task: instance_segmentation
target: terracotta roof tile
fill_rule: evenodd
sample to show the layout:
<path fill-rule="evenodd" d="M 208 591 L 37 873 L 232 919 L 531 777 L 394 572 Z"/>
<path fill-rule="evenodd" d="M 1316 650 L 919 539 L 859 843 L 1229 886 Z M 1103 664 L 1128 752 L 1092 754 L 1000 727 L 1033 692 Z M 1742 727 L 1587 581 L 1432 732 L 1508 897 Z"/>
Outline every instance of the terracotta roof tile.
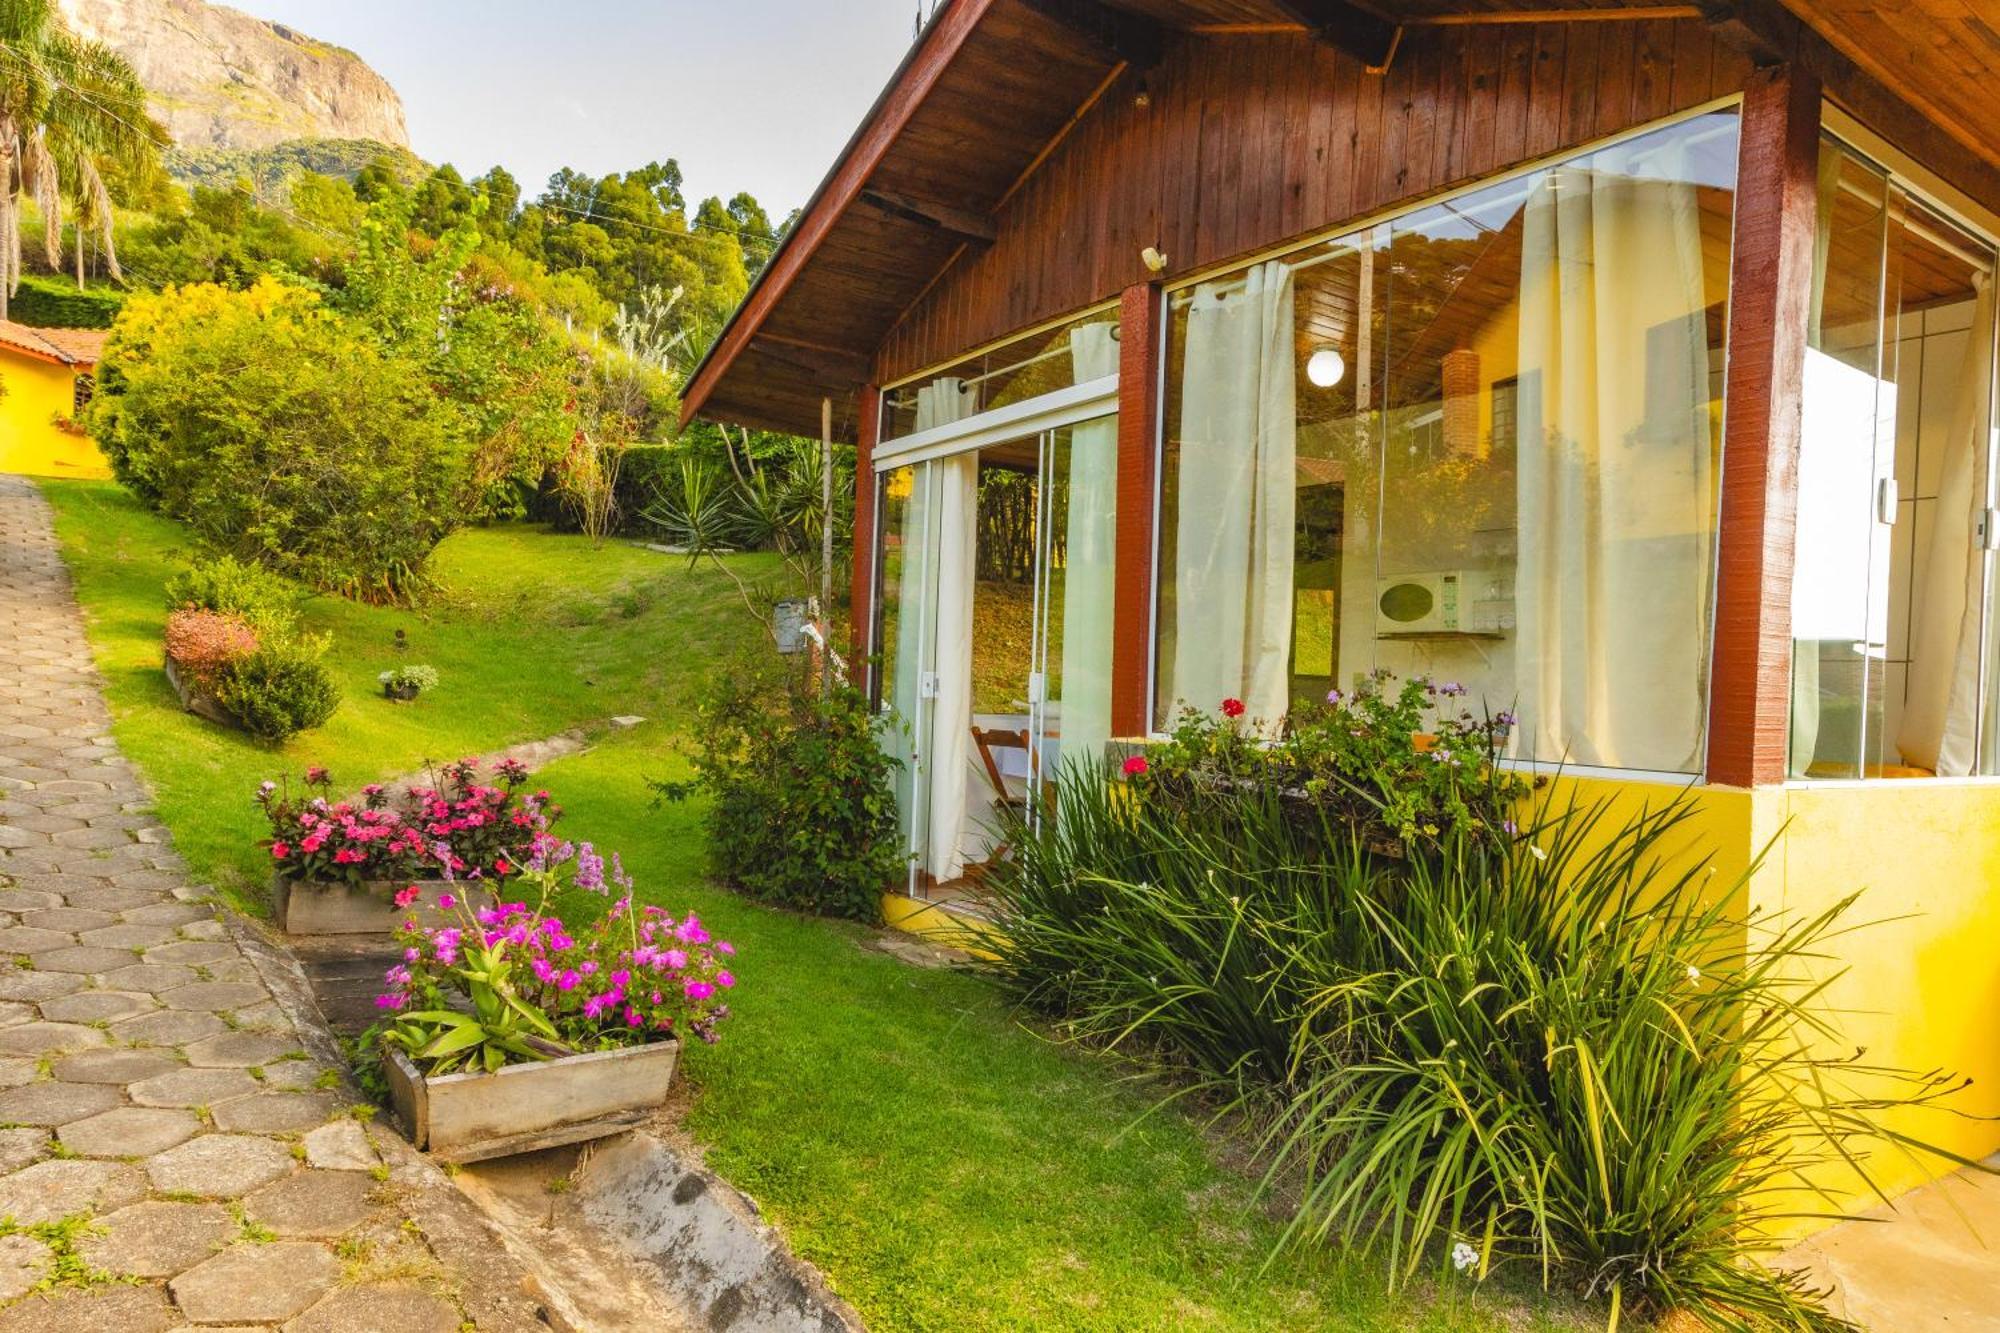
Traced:
<path fill-rule="evenodd" d="M 45 359 L 68 365 L 94 365 L 100 358 L 109 332 L 101 329 L 38 328 L 0 319 L 0 344 Z"/>

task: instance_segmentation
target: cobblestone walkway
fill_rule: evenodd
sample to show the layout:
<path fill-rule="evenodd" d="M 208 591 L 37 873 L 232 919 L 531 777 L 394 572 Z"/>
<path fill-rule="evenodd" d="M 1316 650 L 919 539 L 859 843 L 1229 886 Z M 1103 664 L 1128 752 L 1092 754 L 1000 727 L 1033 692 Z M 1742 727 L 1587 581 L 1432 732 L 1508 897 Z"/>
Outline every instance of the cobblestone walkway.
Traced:
<path fill-rule="evenodd" d="M 270 953 L 232 928 L 192 885 L 114 740 L 45 501 L 28 482 L 0 475 L 0 1303 L 0 1332 L 97 1329 L 142 1333 L 193 1326 L 418 1333 L 538 1327 L 516 1269 L 464 1214 L 463 1200 L 395 1135 L 354 1112 L 356 1097 L 293 1022 Z"/>

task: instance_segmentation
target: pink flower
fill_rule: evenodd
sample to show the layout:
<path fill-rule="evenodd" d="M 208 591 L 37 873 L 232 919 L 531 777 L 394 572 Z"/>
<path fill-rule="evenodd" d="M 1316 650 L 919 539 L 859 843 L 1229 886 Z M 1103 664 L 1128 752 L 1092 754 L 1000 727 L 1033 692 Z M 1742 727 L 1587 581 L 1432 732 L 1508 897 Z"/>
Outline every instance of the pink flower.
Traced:
<path fill-rule="evenodd" d="M 733 944 L 726 940 L 716 942 L 715 948 L 717 952 L 726 956 L 732 956 L 735 952 Z"/>
<path fill-rule="evenodd" d="M 395 894 L 393 904 L 399 908 L 406 908 L 416 902 L 420 896 L 420 888 L 415 885 L 411 885 Z"/>
<path fill-rule="evenodd" d="M 565 969 L 556 977 L 556 983 L 559 990 L 566 992 L 573 991 L 580 982 L 579 973 L 572 969 Z"/>
<path fill-rule="evenodd" d="M 1149 764 L 1146 758 L 1140 755 L 1134 755 L 1127 758 L 1122 765 L 1122 773 L 1128 777 L 1143 775 L 1149 770 Z"/>
<path fill-rule="evenodd" d="M 283 841 L 276 841 L 271 845 L 270 854 L 275 859 L 282 859 L 290 855 L 292 849 L 289 844 Z"/>
<path fill-rule="evenodd" d="M 448 910 L 455 906 L 456 900 L 452 894 L 447 893 L 439 895 L 438 904 L 441 908 Z"/>
<path fill-rule="evenodd" d="M 713 996 L 715 988 L 709 983 L 698 980 L 688 980 L 684 986 L 684 994 L 689 999 L 697 1001 L 707 1000 Z"/>
<path fill-rule="evenodd" d="M 342 848 L 336 852 L 333 859 L 336 864 L 353 864 L 365 861 L 366 857 L 365 853 L 351 848 Z"/>
<path fill-rule="evenodd" d="M 715 977 L 716 984 L 725 989 L 732 988 L 736 980 L 731 972 L 727 970 L 719 970 Z"/>

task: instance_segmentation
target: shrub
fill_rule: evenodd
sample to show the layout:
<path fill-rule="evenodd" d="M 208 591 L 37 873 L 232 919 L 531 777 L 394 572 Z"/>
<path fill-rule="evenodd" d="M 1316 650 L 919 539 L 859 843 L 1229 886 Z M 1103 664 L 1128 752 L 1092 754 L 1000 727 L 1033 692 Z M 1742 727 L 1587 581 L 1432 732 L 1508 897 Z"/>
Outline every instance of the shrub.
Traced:
<path fill-rule="evenodd" d="M 391 695 L 406 692 L 413 694 L 433 689 L 439 684 L 440 676 L 436 669 L 428 665 L 407 664 L 379 673 L 378 680 Z"/>
<path fill-rule="evenodd" d="M 1077 1038 L 1141 1051 L 1184 1072 L 1189 1086 L 1251 1116 L 1268 1178 L 1299 1200 L 1289 1238 L 1379 1250 L 1398 1283 L 1441 1256 L 1478 1275 L 1513 1260 L 1626 1308 L 1679 1308 L 1716 1327 L 1840 1328 L 1801 1279 L 1748 1264 L 1798 1206 L 1802 1172 L 1858 1161 L 1870 1139 L 1921 1148 L 1876 1126 L 1881 1108 L 1934 1102 L 1954 1088 L 1951 1079 L 1814 1056 L 1804 1038 L 1832 1031 L 1819 997 L 1827 942 L 1844 928 L 1848 904 L 1809 920 L 1746 919 L 1741 886 L 1710 877 L 1706 863 L 1669 871 L 1666 850 L 1686 841 L 1687 801 L 1613 825 L 1600 806 L 1543 807 L 1520 836 L 1446 835 L 1418 856 L 1386 857 L 1337 810 L 1310 821 L 1269 781 L 1188 808 L 1098 772 L 1066 776 L 1051 822 L 1006 830 L 1018 854 L 993 877 L 992 969 L 1017 996 L 1062 1017 Z"/>
<path fill-rule="evenodd" d="M 694 782 L 652 784 L 667 799 L 681 799 L 700 788 L 711 798 L 705 817 L 709 853 L 716 876 L 753 897 L 812 913 L 870 921 L 879 920 L 881 891 L 904 871 L 891 778 L 898 763 L 879 746 L 879 725 L 864 694 L 843 684 L 822 697 L 802 672 L 788 672 L 781 682 L 772 670 L 720 672 L 701 706 Z"/>
<path fill-rule="evenodd" d="M 225 555 L 203 559 L 169 579 L 165 587 L 168 610 L 194 608 L 233 615 L 262 630 L 288 630 L 296 620 L 298 595 L 295 585 L 257 565 Z"/>
<path fill-rule="evenodd" d="M 170 612 L 164 630 L 165 651 L 177 668 L 203 689 L 213 690 L 220 675 L 225 668 L 256 653 L 259 647 L 258 637 L 244 617 L 208 608 L 188 608 Z"/>
<path fill-rule="evenodd" d="M 219 672 L 214 686 L 217 699 L 250 733 L 262 739 L 281 742 L 298 733 L 321 726 L 338 707 L 339 687 L 322 660 L 328 643 L 322 638 L 287 635 L 266 640 L 253 654 L 232 661 Z"/>

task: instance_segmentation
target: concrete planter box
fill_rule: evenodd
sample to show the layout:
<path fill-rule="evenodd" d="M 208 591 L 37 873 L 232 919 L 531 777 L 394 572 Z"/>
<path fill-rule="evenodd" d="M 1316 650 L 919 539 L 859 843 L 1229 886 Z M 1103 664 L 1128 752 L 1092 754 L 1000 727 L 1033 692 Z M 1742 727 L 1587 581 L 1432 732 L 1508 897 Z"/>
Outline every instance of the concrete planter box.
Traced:
<path fill-rule="evenodd" d="M 423 926 L 449 925 L 460 919 L 457 908 L 447 910 L 437 907 L 438 896 L 449 891 L 474 910 L 495 905 L 493 892 L 463 883 L 453 884 L 442 881 L 418 881 L 420 900 L 406 909 L 395 906 L 393 896 L 411 886 L 410 880 L 373 881 L 360 884 L 300 882 L 281 875 L 274 877 L 273 892 L 276 924 L 286 934 L 307 936 L 318 935 L 393 934 L 405 920 L 414 918 Z"/>
<path fill-rule="evenodd" d="M 636 1125 L 665 1100 L 678 1057 L 679 1042 L 665 1041 L 641 1046 L 506 1066 L 495 1073 L 424 1076 L 400 1049 L 387 1049 L 383 1066 L 397 1117 L 416 1147 L 453 1161 L 475 1161 L 608 1136 Z"/>

